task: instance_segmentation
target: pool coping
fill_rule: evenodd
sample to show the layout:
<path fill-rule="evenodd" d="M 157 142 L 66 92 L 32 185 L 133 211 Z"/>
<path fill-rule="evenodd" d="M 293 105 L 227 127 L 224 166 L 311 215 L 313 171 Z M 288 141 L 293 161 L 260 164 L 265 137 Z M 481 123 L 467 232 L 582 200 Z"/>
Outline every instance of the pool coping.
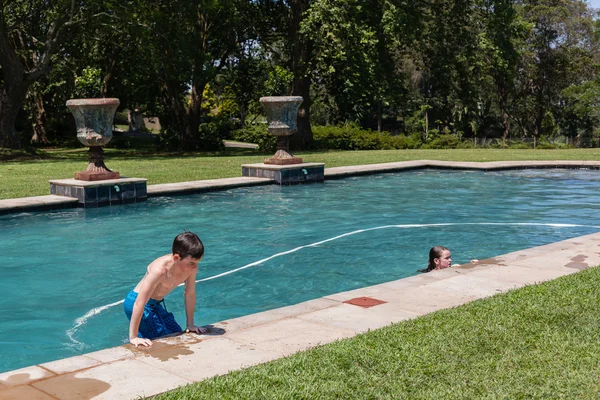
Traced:
<path fill-rule="evenodd" d="M 600 169 L 600 161 L 572 161 L 562 160 L 540 161 L 504 161 L 482 162 L 466 162 L 427 160 L 408 161 L 325 168 L 325 179 L 336 179 L 348 177 L 380 173 L 396 172 L 419 169 L 479 170 L 484 171 L 519 169 L 562 168 L 575 168 Z M 274 184 L 273 180 L 265 178 L 245 177 L 202 180 L 183 182 L 147 185 L 147 197 L 184 195 L 236 188 Z M 46 195 L 0 200 L 0 215 L 24 212 L 46 211 L 71 208 L 76 208 L 79 202 L 76 198 L 54 195 Z"/>
<path fill-rule="evenodd" d="M 0 399 L 25 398 L 62 400 L 132 398 L 151 396 L 218 375 L 281 358 L 317 346 L 352 337 L 365 332 L 514 289 L 571 274 L 600 264 L 600 232 L 481 260 L 477 262 L 340 293 L 333 294 L 298 304 L 220 322 L 210 326 L 211 335 L 188 334 L 156 340 L 151 348 L 147 349 L 124 345 L 69 358 L 40 364 L 0 374 Z M 349 304 L 349 300 L 364 297 L 379 300 L 381 304 L 367 308 Z"/>

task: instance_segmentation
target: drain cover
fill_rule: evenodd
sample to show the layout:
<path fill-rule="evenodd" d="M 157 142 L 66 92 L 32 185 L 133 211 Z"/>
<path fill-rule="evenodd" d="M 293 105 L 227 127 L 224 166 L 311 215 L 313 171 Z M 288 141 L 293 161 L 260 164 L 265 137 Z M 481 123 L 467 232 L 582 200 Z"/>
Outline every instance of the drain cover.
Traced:
<path fill-rule="evenodd" d="M 381 304 L 385 304 L 387 302 L 376 299 L 368 297 L 357 297 L 343 302 L 349 304 L 350 304 L 358 306 L 365 308 L 376 306 Z"/>

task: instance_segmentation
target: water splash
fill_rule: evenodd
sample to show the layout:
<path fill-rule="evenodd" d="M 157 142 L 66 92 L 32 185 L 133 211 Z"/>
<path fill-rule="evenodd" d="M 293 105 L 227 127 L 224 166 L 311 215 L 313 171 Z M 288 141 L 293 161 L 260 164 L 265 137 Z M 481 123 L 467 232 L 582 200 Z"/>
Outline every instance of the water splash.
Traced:
<path fill-rule="evenodd" d="M 80 326 L 84 325 L 90 318 L 112 307 L 124 303 L 124 299 L 120 301 L 116 302 L 99 307 L 94 308 L 89 311 L 84 315 L 76 319 L 74 326 L 70 329 L 65 332 L 69 338 L 77 347 L 82 348 L 85 344 L 78 341 L 74 336 Z"/>

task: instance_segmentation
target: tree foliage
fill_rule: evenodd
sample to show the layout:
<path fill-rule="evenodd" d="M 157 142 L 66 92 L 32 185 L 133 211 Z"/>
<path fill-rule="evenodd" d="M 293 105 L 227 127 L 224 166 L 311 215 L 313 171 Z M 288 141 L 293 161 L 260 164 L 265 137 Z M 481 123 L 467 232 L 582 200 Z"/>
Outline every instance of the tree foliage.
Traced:
<path fill-rule="evenodd" d="M 511 137 L 531 139 L 534 144 L 545 138 L 562 135 L 583 146 L 600 145 L 599 82 L 598 77 L 600 25 L 589 5 L 581 0 L 432 0 L 427 2 L 396 0 L 183 0 L 67 1 L 14 0 L 0 2 L 0 147 L 19 147 L 25 138 L 44 143 L 55 139 L 54 132 L 67 115 L 64 104 L 69 97 L 90 96 L 119 97 L 123 108 L 141 110 L 161 118 L 163 141 L 183 150 L 217 147 L 223 130 L 233 120 L 245 125 L 249 116 L 264 112 L 257 101 L 264 95 L 301 95 L 304 99 L 299 115 L 299 129 L 294 145 L 300 149 L 314 146 L 310 119 L 329 124 L 358 124 L 364 128 L 418 135 L 427 143 L 444 134 L 460 138 L 496 137 L 504 142 Z"/>

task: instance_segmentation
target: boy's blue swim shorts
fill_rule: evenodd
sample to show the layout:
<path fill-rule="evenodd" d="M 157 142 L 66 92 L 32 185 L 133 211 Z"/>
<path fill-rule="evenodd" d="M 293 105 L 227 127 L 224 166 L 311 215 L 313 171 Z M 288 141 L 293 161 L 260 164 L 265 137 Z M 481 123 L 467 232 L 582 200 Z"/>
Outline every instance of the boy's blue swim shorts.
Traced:
<path fill-rule="evenodd" d="M 175 320 L 173 314 L 169 312 L 160 304 L 162 301 L 150 299 L 145 306 L 143 315 L 140 323 L 138 336 L 142 338 L 153 339 L 174 333 L 178 333 L 183 330 Z M 133 309 L 138 293 L 131 290 L 126 297 L 124 303 L 124 311 L 130 321 Z"/>

